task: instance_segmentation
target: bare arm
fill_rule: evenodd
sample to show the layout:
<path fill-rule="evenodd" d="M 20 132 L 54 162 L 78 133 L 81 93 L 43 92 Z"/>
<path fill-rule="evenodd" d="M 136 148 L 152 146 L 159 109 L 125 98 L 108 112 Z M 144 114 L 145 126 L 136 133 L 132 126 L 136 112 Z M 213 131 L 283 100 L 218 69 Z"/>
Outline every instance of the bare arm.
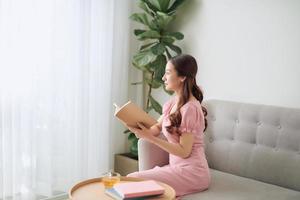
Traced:
<path fill-rule="evenodd" d="M 148 129 L 142 125 L 138 124 L 140 128 L 141 129 L 130 127 L 129 128 L 130 130 L 135 133 L 137 137 L 146 139 L 147 140 L 163 149 L 169 153 L 178 156 L 182 158 L 186 158 L 190 156 L 192 150 L 192 146 L 194 141 L 194 138 L 192 134 L 188 133 L 184 133 L 180 136 L 180 140 L 179 143 L 171 143 L 167 141 L 154 136 L 153 134 L 149 134 L 150 129 Z"/>
<path fill-rule="evenodd" d="M 152 137 L 148 139 L 151 142 L 155 144 L 169 153 L 180 157 L 182 158 L 186 158 L 190 156 L 194 139 L 193 135 L 188 133 L 185 133 L 180 136 L 180 142 L 178 143 L 171 143 L 165 140 L 161 139 L 157 137 Z"/>

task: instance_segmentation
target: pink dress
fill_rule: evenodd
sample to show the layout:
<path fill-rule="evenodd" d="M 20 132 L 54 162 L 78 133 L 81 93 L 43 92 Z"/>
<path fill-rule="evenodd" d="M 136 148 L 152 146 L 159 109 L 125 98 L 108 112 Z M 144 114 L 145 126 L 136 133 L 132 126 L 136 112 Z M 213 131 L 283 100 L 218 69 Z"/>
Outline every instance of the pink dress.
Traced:
<path fill-rule="evenodd" d="M 193 100 L 186 103 L 180 110 L 182 117 L 181 125 L 178 129 L 184 134 L 194 134 L 194 141 L 191 153 L 189 157 L 184 159 L 169 153 L 169 164 L 162 167 L 155 166 L 153 169 L 132 173 L 127 176 L 131 177 L 136 177 L 146 179 L 151 179 L 163 182 L 173 187 L 176 192 L 176 196 L 180 196 L 205 190 L 209 187 L 210 181 L 210 176 L 209 169 L 205 155 L 204 150 L 203 132 L 204 128 L 204 117 L 200 103 L 196 100 Z M 170 143 L 179 143 L 179 136 L 170 134 L 167 131 L 165 127 L 170 125 L 169 115 L 172 108 L 175 103 L 175 99 L 173 98 L 163 105 L 163 115 L 162 132 Z"/>

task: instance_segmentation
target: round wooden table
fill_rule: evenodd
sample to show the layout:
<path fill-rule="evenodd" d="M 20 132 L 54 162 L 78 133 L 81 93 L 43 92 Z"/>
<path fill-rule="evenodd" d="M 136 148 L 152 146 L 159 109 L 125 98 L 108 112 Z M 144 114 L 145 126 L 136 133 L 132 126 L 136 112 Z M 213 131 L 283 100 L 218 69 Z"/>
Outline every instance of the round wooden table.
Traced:
<path fill-rule="evenodd" d="M 93 178 L 95 179 L 91 179 L 80 182 L 75 185 L 70 189 L 69 194 L 69 199 L 72 200 L 113 200 L 113 198 L 105 194 L 105 189 L 103 184 L 101 180 L 101 178 Z M 165 190 L 164 194 L 154 197 L 148 198 L 146 199 L 157 200 L 171 200 L 175 199 L 175 193 L 174 189 L 170 186 L 164 183 L 158 182 L 159 184 L 165 188 Z M 137 178 L 125 177 L 121 177 L 121 182 L 136 181 L 144 181 L 141 179 Z"/>

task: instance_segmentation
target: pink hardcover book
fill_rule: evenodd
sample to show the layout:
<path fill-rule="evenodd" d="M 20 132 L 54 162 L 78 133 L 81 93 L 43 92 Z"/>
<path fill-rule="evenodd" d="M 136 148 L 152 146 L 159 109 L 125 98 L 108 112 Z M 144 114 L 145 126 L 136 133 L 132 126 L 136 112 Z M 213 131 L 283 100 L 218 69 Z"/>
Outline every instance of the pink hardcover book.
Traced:
<path fill-rule="evenodd" d="M 148 181 L 131 182 L 119 183 L 114 186 L 114 188 L 123 198 L 127 198 L 140 197 L 147 196 L 158 195 L 163 194 L 165 189 L 160 185 L 154 181 L 152 180 L 146 180 Z"/>

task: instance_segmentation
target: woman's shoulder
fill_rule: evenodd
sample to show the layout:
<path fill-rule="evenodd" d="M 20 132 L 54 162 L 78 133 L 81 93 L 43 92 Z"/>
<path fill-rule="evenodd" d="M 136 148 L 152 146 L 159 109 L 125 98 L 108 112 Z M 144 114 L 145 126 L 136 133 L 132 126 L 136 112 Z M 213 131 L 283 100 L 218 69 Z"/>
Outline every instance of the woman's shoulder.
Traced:
<path fill-rule="evenodd" d="M 202 107 L 200 103 L 196 98 L 195 100 L 191 100 L 186 103 L 181 107 L 180 111 L 182 114 L 185 113 L 196 113 L 200 112 L 201 114 L 202 110 Z"/>
<path fill-rule="evenodd" d="M 196 99 L 191 99 L 193 100 L 190 100 L 183 105 L 182 108 L 201 108 L 201 106 L 200 102 Z"/>

